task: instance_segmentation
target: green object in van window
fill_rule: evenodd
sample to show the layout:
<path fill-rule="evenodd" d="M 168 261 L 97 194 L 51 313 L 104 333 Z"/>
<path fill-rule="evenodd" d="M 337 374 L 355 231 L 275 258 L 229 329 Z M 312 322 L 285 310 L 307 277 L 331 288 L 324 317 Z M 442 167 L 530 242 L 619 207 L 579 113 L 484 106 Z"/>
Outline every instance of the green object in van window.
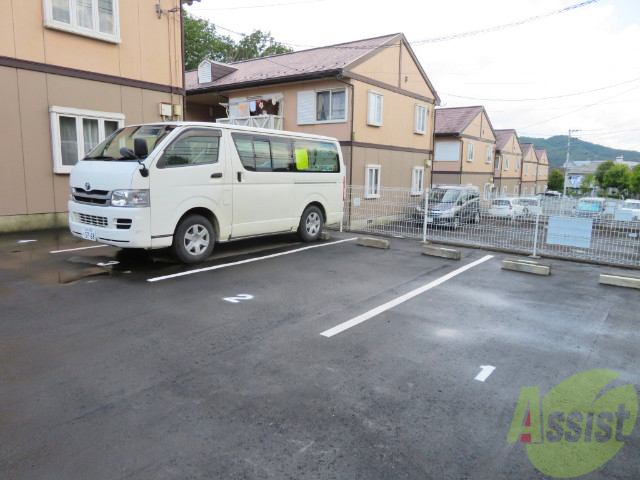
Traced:
<path fill-rule="evenodd" d="M 308 151 L 305 149 L 296 149 L 295 152 L 296 164 L 296 168 L 298 171 L 303 170 L 307 170 L 309 165 Z"/>

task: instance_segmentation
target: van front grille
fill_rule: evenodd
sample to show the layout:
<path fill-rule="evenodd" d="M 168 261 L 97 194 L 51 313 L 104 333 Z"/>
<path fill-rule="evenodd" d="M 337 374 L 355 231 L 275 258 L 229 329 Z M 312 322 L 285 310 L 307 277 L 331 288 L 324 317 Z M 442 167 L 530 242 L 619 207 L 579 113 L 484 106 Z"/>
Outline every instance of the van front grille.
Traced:
<path fill-rule="evenodd" d="M 108 223 L 107 217 L 97 216 L 80 213 L 77 214 L 77 220 L 81 223 L 87 225 L 102 227 L 107 227 Z"/>
<path fill-rule="evenodd" d="M 105 190 L 95 190 L 87 191 L 81 188 L 73 187 L 72 190 L 72 196 L 73 200 L 79 203 L 101 206 L 108 206 L 110 203 L 110 192 Z"/>

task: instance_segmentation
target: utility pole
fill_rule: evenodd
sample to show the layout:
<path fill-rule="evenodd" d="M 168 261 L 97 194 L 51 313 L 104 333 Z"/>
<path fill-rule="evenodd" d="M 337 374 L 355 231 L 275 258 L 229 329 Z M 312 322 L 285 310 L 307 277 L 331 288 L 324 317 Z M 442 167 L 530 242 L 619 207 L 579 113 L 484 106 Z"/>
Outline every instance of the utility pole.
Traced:
<path fill-rule="evenodd" d="M 578 132 L 582 130 L 580 129 L 570 129 L 568 132 L 568 142 L 567 153 L 564 168 L 564 178 L 563 197 L 566 197 L 567 181 L 568 177 L 567 172 L 568 174 L 568 166 L 570 159 L 570 144 L 571 136 L 572 132 Z"/>

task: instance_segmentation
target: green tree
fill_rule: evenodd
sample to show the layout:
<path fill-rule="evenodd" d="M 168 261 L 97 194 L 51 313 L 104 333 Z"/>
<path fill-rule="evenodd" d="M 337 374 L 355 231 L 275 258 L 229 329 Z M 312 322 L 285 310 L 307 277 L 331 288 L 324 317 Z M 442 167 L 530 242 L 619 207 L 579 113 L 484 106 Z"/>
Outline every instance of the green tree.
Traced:
<path fill-rule="evenodd" d="M 636 194 L 640 194 L 640 165 L 638 165 L 630 172 L 629 177 L 629 190 Z"/>
<path fill-rule="evenodd" d="M 270 33 L 259 30 L 255 30 L 250 34 L 242 38 L 236 45 L 234 51 L 234 61 L 244 60 L 285 53 L 292 52 L 293 50 L 275 41 Z"/>
<path fill-rule="evenodd" d="M 607 171 L 616 164 L 611 160 L 607 160 L 598 166 L 595 173 L 595 177 L 597 185 L 601 187 L 605 187 L 604 183 L 604 176 Z"/>
<path fill-rule="evenodd" d="M 605 188 L 616 188 L 620 191 L 624 191 L 629 187 L 630 173 L 629 168 L 625 165 L 614 165 L 605 172 L 603 179 L 602 186 Z"/>
<path fill-rule="evenodd" d="M 257 30 L 245 36 L 237 44 L 231 37 L 218 35 L 215 25 L 206 20 L 195 17 L 185 11 L 183 19 L 184 29 L 185 70 L 194 70 L 203 59 L 208 58 L 212 60 L 227 63 L 290 52 L 293 50 L 275 41 L 269 32 L 264 32 Z"/>
<path fill-rule="evenodd" d="M 549 173 L 548 180 L 548 190 L 562 191 L 564 186 L 564 179 L 565 177 L 563 173 L 558 170 L 553 170 Z"/>
<path fill-rule="evenodd" d="M 595 187 L 595 178 L 594 174 L 586 174 L 583 179 L 580 185 L 580 189 L 583 195 L 588 193 L 592 191 L 593 187 Z"/>
<path fill-rule="evenodd" d="M 224 62 L 228 61 L 232 58 L 235 45 L 233 40 L 227 36 L 221 36 L 217 34 L 215 26 L 206 20 L 194 17 L 185 11 L 183 19 L 184 25 L 184 30 L 185 70 L 194 70 L 204 58 L 208 58 L 212 60 Z"/>

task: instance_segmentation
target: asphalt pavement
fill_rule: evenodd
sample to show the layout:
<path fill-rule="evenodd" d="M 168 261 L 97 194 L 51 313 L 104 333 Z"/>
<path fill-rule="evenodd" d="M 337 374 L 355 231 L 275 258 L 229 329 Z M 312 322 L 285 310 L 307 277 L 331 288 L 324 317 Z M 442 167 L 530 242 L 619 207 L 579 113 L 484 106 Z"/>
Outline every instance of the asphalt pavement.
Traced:
<path fill-rule="evenodd" d="M 289 235 L 215 246 L 213 257 L 199 265 L 177 265 L 166 252 L 129 252 L 82 241 L 62 231 L 0 235 L 0 479 L 487 479 L 548 478 L 529 460 L 526 442 L 506 442 L 522 387 L 538 386 L 541 397 L 570 376 L 597 368 L 619 372 L 618 384 L 640 389 L 638 291 L 598 284 L 598 275 L 612 268 L 547 259 L 553 273 L 546 277 L 501 270 L 501 261 L 514 255 L 463 248 L 460 262 L 421 255 L 421 244 L 415 240 L 391 238 L 389 250 L 357 246 L 356 235 L 332 232 L 330 241 L 306 244 Z M 583 479 L 640 479 L 640 427 L 635 426 L 618 453 Z"/>

